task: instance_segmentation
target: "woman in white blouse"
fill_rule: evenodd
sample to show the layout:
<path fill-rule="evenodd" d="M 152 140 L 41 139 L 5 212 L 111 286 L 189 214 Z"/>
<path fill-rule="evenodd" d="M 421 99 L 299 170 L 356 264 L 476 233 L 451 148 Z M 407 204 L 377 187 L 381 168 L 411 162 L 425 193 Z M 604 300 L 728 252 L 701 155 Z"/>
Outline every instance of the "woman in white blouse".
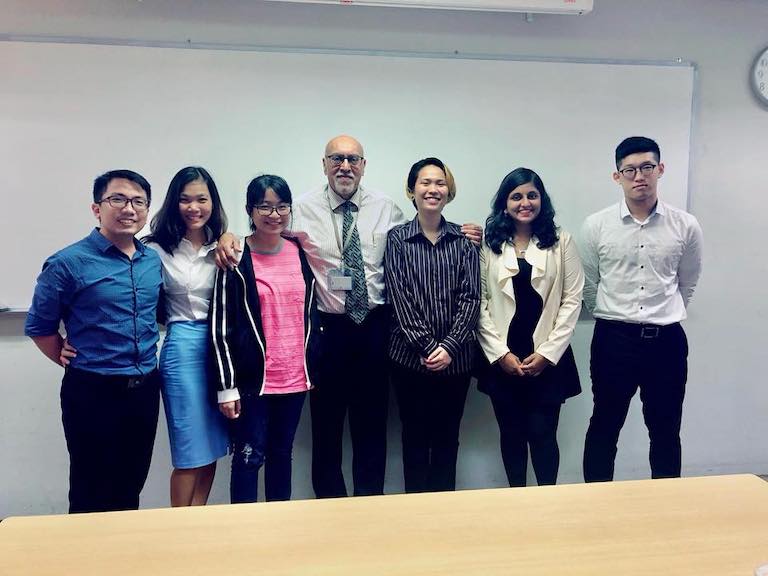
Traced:
<path fill-rule="evenodd" d="M 185 167 L 173 177 L 161 209 L 151 222 L 151 235 L 144 240 L 160 254 L 163 266 L 165 321 L 167 331 L 160 357 L 163 401 L 167 419 L 173 467 L 170 484 L 172 506 L 204 505 L 207 501 L 214 477 L 217 459 L 227 454 L 229 442 L 226 421 L 219 412 L 207 378 L 208 312 L 217 268 L 214 262 L 216 240 L 226 229 L 226 218 L 215 183 L 208 172 L 200 167 Z"/>
<path fill-rule="evenodd" d="M 580 392 L 579 378 L 569 343 L 579 315 L 584 280 L 582 268 L 574 241 L 568 233 L 556 227 L 552 203 L 539 176 L 528 168 L 517 168 L 504 178 L 492 202 L 492 212 L 486 222 L 485 241 L 480 254 L 481 284 L 482 293 L 478 338 L 488 364 L 479 376 L 479 389 L 490 395 L 499 426 L 502 457 L 510 486 L 525 486 L 529 448 L 538 484 L 555 484 L 560 457 L 556 435 L 561 403 Z"/>

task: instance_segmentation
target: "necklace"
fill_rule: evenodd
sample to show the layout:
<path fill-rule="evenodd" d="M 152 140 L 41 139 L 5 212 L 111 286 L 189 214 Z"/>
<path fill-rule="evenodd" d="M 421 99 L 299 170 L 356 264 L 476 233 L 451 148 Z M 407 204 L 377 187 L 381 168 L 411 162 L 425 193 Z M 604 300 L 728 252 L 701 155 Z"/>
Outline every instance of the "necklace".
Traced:
<path fill-rule="evenodd" d="M 525 257 L 527 248 L 529 242 L 528 240 L 525 244 L 525 248 L 520 247 L 512 238 L 511 242 L 517 253 L 520 258 L 524 258 Z"/>

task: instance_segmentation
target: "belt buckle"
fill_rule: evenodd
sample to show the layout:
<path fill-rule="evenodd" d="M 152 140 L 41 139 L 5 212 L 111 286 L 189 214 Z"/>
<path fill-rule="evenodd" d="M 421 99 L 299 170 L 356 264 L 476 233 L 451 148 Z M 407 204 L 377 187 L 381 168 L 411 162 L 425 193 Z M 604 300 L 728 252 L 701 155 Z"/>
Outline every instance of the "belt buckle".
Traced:
<path fill-rule="evenodd" d="M 144 380 L 144 376 L 139 376 L 137 377 L 129 377 L 127 381 L 126 387 L 129 389 L 135 388 L 140 386 Z"/>
<path fill-rule="evenodd" d="M 643 326 L 641 329 L 641 333 L 640 337 L 644 339 L 651 339 L 659 337 L 659 326 Z"/>

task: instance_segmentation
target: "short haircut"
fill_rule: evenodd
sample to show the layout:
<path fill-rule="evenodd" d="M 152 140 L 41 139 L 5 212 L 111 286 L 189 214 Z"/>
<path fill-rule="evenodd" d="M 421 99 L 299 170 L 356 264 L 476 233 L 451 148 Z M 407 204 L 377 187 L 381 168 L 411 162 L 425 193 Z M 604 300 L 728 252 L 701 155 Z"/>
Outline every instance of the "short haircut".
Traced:
<path fill-rule="evenodd" d="M 116 179 L 126 179 L 138 185 L 146 194 L 148 202 L 151 202 L 151 187 L 148 181 L 142 176 L 134 171 L 123 169 L 119 169 L 106 172 L 95 179 L 93 187 L 93 199 L 94 203 L 99 203 L 111 180 Z"/>
<path fill-rule="evenodd" d="M 661 157 L 659 145 L 653 140 L 649 138 L 640 136 L 634 136 L 624 139 L 617 147 L 615 153 L 615 158 L 616 168 L 619 169 L 623 160 L 628 156 L 634 154 L 650 152 L 654 154 L 657 162 L 660 162 Z"/>
<path fill-rule="evenodd" d="M 541 199 L 541 208 L 539 214 L 531 225 L 532 231 L 537 239 L 537 246 L 542 249 L 546 249 L 556 244 L 559 240 L 557 227 L 554 221 L 555 211 L 551 200 L 539 175 L 531 169 L 520 167 L 507 174 L 502 181 L 491 203 L 491 213 L 486 220 L 485 235 L 485 241 L 494 253 L 500 254 L 505 243 L 510 241 L 514 238 L 515 230 L 515 222 L 506 212 L 509 194 L 518 187 L 525 184 L 532 184 L 539 192 Z"/>
<path fill-rule="evenodd" d="M 406 188 L 406 195 L 415 205 L 414 194 L 414 190 L 419 173 L 425 166 L 435 166 L 441 169 L 444 173 L 448 189 L 447 202 L 451 202 L 456 197 L 456 188 L 455 181 L 451 172 L 447 166 L 439 159 L 434 157 L 429 157 L 418 161 L 411 166 L 407 179 Z"/>
<path fill-rule="evenodd" d="M 212 206 L 211 214 L 206 226 L 209 232 L 206 242 L 211 243 L 219 238 L 227 230 L 227 220 L 215 182 L 207 170 L 198 166 L 190 166 L 181 169 L 173 177 L 159 212 L 152 220 L 150 226 L 151 234 L 142 240 L 149 242 L 155 242 L 163 248 L 169 255 L 173 253 L 186 233 L 187 229 L 179 208 L 180 198 L 187 185 L 200 180 L 206 184 L 211 198 Z"/>
<path fill-rule="evenodd" d="M 272 189 L 282 203 L 292 204 L 292 196 L 291 191 L 287 183 L 282 177 L 268 174 L 255 177 L 249 184 L 247 188 L 246 209 L 250 217 L 254 208 L 260 204 L 264 199 L 268 189 Z M 254 232 L 256 229 L 251 218 L 250 227 Z"/>

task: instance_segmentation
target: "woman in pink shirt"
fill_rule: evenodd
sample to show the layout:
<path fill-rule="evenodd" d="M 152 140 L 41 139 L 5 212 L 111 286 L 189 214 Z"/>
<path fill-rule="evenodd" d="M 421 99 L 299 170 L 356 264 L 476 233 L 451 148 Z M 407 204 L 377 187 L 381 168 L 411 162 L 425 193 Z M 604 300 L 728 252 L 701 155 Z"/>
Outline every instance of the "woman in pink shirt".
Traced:
<path fill-rule="evenodd" d="M 216 376 L 219 409 L 232 423 L 233 454 L 230 493 L 232 503 L 256 502 L 259 468 L 265 467 L 265 496 L 267 501 L 290 499 L 292 446 L 307 391 L 311 388 L 318 364 L 319 336 L 313 276 L 301 248 L 297 242 L 281 235 L 290 223 L 292 197 L 287 182 L 278 176 L 264 175 L 253 179 L 248 186 L 246 210 L 251 220 L 252 234 L 246 238 L 238 265 L 232 270 L 218 270 L 210 315 L 213 368 Z"/>

